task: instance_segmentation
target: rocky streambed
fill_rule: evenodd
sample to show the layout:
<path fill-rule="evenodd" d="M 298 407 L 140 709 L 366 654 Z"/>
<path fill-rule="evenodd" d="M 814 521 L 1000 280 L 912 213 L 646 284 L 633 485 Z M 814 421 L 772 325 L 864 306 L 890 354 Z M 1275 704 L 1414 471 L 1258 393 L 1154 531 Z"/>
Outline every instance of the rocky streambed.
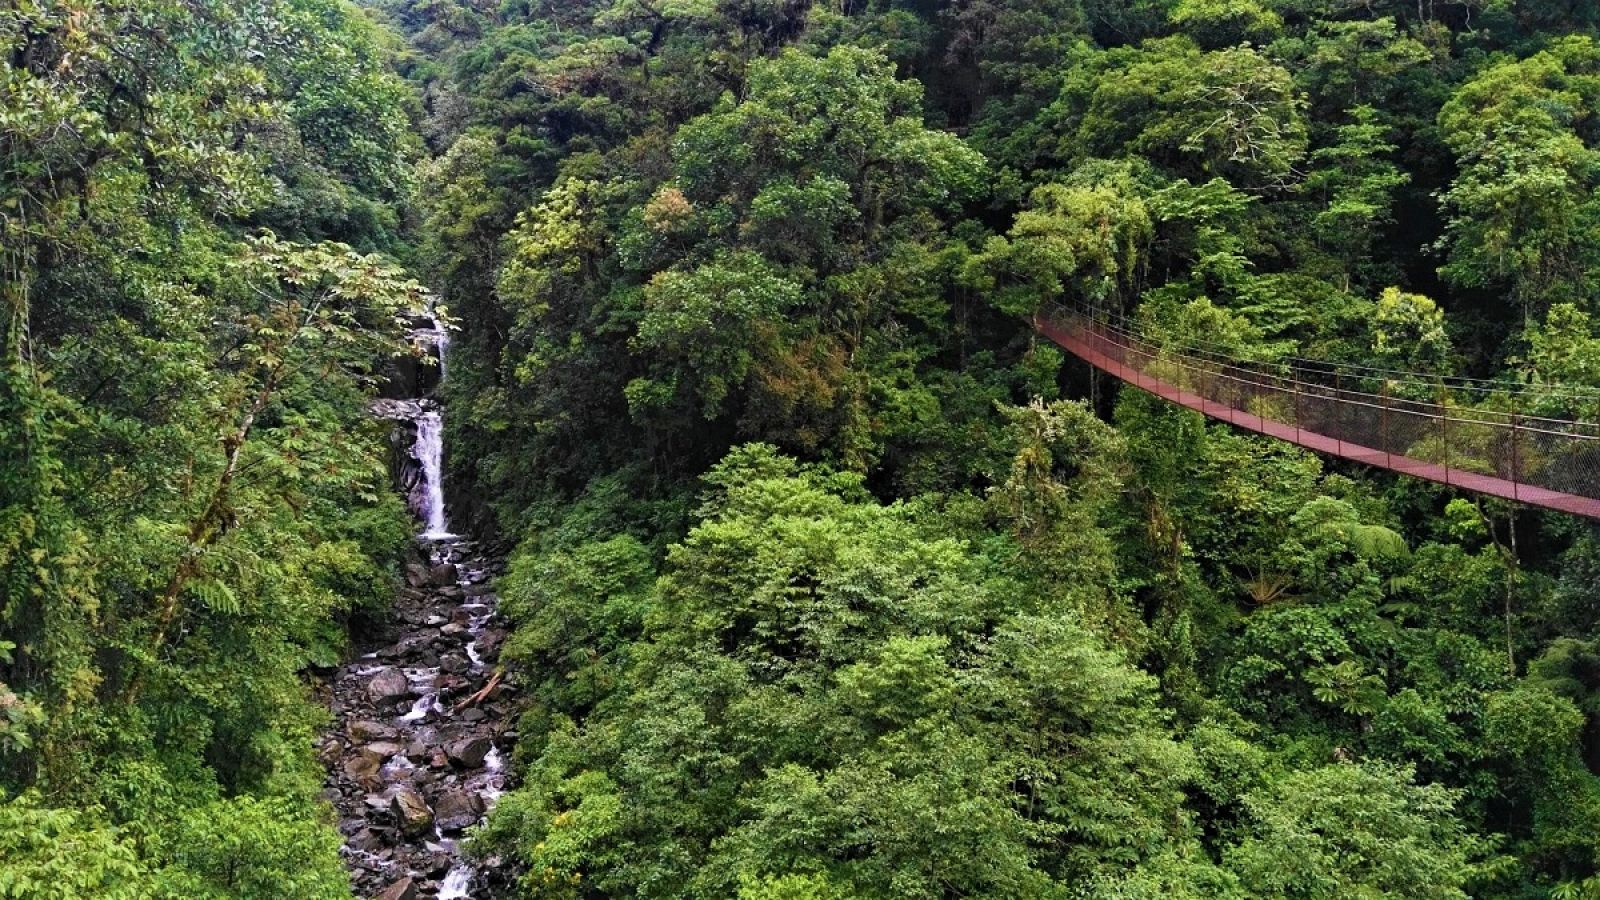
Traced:
<path fill-rule="evenodd" d="M 510 878 L 495 859 L 467 859 L 459 844 L 465 830 L 480 822 L 507 784 L 505 757 L 512 744 L 512 688 L 494 666 L 506 633 L 496 617 L 492 580 L 501 571 L 499 562 L 480 554 L 472 542 L 454 537 L 421 540 L 389 620 L 358 638 L 357 657 L 334 673 L 329 701 L 337 725 L 325 737 L 320 753 L 329 770 L 327 795 L 338 810 L 346 857 L 358 895 L 393 900 L 487 898 L 508 895 Z"/>

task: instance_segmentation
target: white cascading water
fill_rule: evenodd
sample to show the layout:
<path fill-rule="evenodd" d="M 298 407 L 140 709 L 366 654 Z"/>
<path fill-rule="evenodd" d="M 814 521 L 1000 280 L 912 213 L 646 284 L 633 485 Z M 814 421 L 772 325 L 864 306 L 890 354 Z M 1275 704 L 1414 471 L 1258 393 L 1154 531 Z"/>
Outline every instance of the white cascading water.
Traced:
<path fill-rule="evenodd" d="M 441 405 L 432 395 L 412 399 L 379 401 L 375 408 L 379 415 L 414 423 L 415 435 L 411 450 L 420 471 L 410 490 L 410 504 L 424 526 L 419 538 L 429 546 L 428 557 L 432 565 L 459 561 L 460 538 L 449 530 L 443 486 L 443 426 Z M 435 684 L 441 670 L 437 665 L 404 667 L 404 673 L 416 698 L 407 712 L 397 717 L 394 723 L 406 730 L 448 713 Z M 442 880 L 436 896 L 440 900 L 461 900 L 472 897 L 479 869 L 460 855 L 456 839 L 445 837 L 436 824 L 434 845 L 456 858 Z M 490 747 L 481 771 L 461 781 L 483 800 L 486 813 L 500 796 L 506 780 L 505 761 L 498 747 Z M 479 640 L 494 613 L 493 602 L 479 599 L 461 603 L 469 614 L 465 623 L 471 639 L 464 648 L 471 672 L 482 675 L 488 666 L 480 652 Z M 410 335 L 421 346 L 434 348 L 441 383 L 445 377 L 449 334 L 436 318 L 430 318 L 429 326 L 416 329 Z M 405 756 L 396 756 L 381 769 L 387 780 L 402 777 L 417 767 Z M 458 573 L 458 585 L 481 583 L 487 575 L 482 568 L 465 567 Z M 365 677 L 385 668 L 375 664 L 355 669 L 355 677 Z M 365 658 L 377 659 L 375 652 Z"/>
<path fill-rule="evenodd" d="M 416 421 L 417 435 L 413 450 L 421 465 L 423 478 L 420 485 L 419 510 L 426 526 L 422 538 L 435 540 L 452 537 L 448 529 L 442 481 L 442 461 L 443 443 L 442 414 L 436 410 L 429 410 L 420 414 Z"/>
<path fill-rule="evenodd" d="M 474 871 L 470 866 L 458 865 L 448 872 L 441 886 L 437 896 L 439 900 L 463 900 L 470 897 L 469 888 Z"/>
<path fill-rule="evenodd" d="M 444 499 L 442 465 L 443 443 L 442 413 L 437 409 L 426 409 L 416 419 L 417 437 L 412 449 L 421 466 L 423 475 L 419 495 L 416 499 L 425 528 L 422 535 L 424 539 L 437 540 L 455 537 L 449 530 Z M 423 335 L 436 347 L 441 382 L 444 378 L 446 351 L 449 343 L 447 330 L 435 319 L 431 319 L 432 328 Z"/>

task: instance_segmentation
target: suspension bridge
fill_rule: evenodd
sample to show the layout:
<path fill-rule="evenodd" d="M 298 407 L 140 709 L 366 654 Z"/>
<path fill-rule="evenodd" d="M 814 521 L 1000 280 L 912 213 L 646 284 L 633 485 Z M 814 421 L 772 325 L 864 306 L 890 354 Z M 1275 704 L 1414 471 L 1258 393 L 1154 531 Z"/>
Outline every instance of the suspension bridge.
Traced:
<path fill-rule="evenodd" d="M 1147 339 L 1136 322 L 1109 311 L 1051 307 L 1036 313 L 1032 324 L 1040 333 L 1086 363 L 1138 389 L 1221 422 L 1327 454 L 1484 495 L 1600 520 L 1600 390 L 1447 377 L 1301 358 L 1249 361 L 1216 347 L 1172 345 Z"/>

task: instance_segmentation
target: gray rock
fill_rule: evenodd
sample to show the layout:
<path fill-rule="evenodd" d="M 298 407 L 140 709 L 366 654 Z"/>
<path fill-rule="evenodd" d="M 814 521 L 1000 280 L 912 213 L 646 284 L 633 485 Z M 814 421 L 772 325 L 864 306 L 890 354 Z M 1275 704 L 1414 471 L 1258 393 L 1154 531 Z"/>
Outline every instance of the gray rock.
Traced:
<path fill-rule="evenodd" d="M 377 755 L 384 761 L 401 752 L 403 748 L 399 745 L 395 743 L 385 741 L 371 743 L 364 748 L 366 752 Z"/>
<path fill-rule="evenodd" d="M 492 747 L 492 743 L 487 737 L 472 737 L 457 742 L 447 747 L 447 753 L 450 761 L 463 768 L 474 769 L 482 766 L 485 758 Z"/>
<path fill-rule="evenodd" d="M 408 876 L 397 881 L 388 886 L 382 893 L 377 896 L 376 900 L 416 900 L 418 893 L 412 877 Z"/>
<path fill-rule="evenodd" d="M 351 722 L 347 729 L 351 738 L 357 741 L 390 740 L 396 737 L 397 733 L 395 728 L 376 722 L 368 720 L 357 720 Z"/>
<path fill-rule="evenodd" d="M 404 674 L 397 669 L 385 668 L 372 676 L 367 687 L 368 695 L 372 702 L 380 707 L 399 703 L 410 696 L 411 688 Z"/>
<path fill-rule="evenodd" d="M 483 813 L 484 807 L 482 799 L 475 793 L 465 790 L 451 790 L 444 793 L 436 800 L 435 817 L 440 828 L 446 831 L 460 831 L 476 823 Z"/>
<path fill-rule="evenodd" d="M 431 827 L 434 819 L 433 812 L 421 795 L 411 788 L 402 787 L 396 791 L 391 800 L 391 810 L 404 833 L 413 837 L 426 833 Z"/>
<path fill-rule="evenodd" d="M 368 754 L 359 753 L 346 761 L 343 768 L 346 775 L 356 780 L 364 780 L 376 778 L 381 761 Z"/>
<path fill-rule="evenodd" d="M 458 571 L 456 565 L 452 563 L 444 563 L 434 567 L 429 574 L 431 583 L 438 587 L 447 587 L 455 585 L 458 577 Z"/>
<path fill-rule="evenodd" d="M 430 584 L 431 578 L 431 572 L 424 566 L 417 563 L 409 563 L 406 567 L 406 582 L 413 587 L 424 587 Z"/>

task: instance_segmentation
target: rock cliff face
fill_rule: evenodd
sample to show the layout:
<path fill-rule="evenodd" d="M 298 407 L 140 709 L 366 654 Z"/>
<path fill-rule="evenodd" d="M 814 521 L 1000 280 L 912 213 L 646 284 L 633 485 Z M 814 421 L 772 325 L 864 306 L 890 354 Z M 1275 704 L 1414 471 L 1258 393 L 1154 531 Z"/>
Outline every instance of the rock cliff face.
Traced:
<path fill-rule="evenodd" d="M 320 752 L 329 769 L 327 796 L 339 812 L 346 853 L 358 894 L 388 898 L 494 897 L 509 894 L 509 879 L 495 860 L 467 861 L 458 844 L 464 831 L 480 821 L 506 785 L 504 754 L 512 745 L 512 687 L 496 672 L 495 661 L 505 634 L 497 620 L 491 581 L 501 566 L 481 556 L 471 542 L 452 538 L 421 542 L 388 621 L 362 640 L 357 658 L 337 671 L 331 685 L 330 703 L 337 725 L 325 737 Z"/>

